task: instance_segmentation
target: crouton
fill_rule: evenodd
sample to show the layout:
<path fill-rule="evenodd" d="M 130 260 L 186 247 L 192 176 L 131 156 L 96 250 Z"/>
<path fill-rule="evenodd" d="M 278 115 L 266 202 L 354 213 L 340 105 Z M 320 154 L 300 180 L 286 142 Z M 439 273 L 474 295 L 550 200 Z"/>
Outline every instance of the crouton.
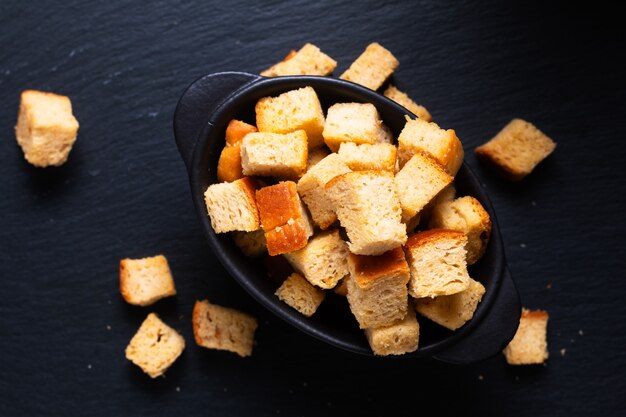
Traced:
<path fill-rule="evenodd" d="M 328 182 L 325 186 L 327 193 L 334 205 L 340 224 L 345 228 L 349 241 L 349 248 L 352 253 L 363 255 L 379 255 L 404 244 L 407 240 L 406 227 L 401 223 L 402 211 L 398 195 L 395 188 L 393 174 L 387 171 L 358 171 L 339 175 Z"/>
<path fill-rule="evenodd" d="M 323 110 L 315 90 L 308 86 L 299 89 L 288 91 L 276 97 L 266 97 L 259 100 L 255 107 L 257 127 L 260 132 L 289 133 L 298 130 L 304 130 L 308 139 L 308 148 L 312 149 L 324 145 L 322 133 L 325 121 Z"/>
<path fill-rule="evenodd" d="M 262 227 L 264 231 L 269 255 L 273 256 L 297 250 L 306 246 L 308 239 L 313 233 L 313 226 L 307 212 L 298 195 L 296 183 L 289 181 L 285 181 L 274 185 L 261 188 L 255 193 Z"/>
<path fill-rule="evenodd" d="M 251 179 L 247 177 L 228 183 L 213 184 L 208 187 L 204 195 L 207 211 L 210 218 L 213 229 L 216 233 L 223 233 L 233 231 L 254 231 L 259 229 L 260 225 L 258 212 L 255 200 L 255 182 Z"/>
<path fill-rule="evenodd" d="M 386 97 L 394 101 L 404 107 L 412 113 L 419 117 L 421 119 L 430 122 L 432 119 L 431 115 L 425 107 L 416 103 L 405 93 L 399 90 L 393 85 L 389 85 L 387 89 L 383 93 Z"/>
<path fill-rule="evenodd" d="M 258 131 L 256 127 L 242 121 L 236 119 L 232 119 L 227 126 L 225 133 L 226 146 L 232 146 L 240 143 L 247 134 Z"/>
<path fill-rule="evenodd" d="M 72 112 L 72 106 L 70 100 L 67 96 L 33 90 L 26 90 L 21 93 L 18 119 L 15 128 L 16 139 L 24 154 L 25 159 L 33 165 L 38 167 L 59 166 L 65 163 L 76 140 L 79 124 Z"/>
<path fill-rule="evenodd" d="M 440 229 L 433 229 L 413 235 L 409 238 L 405 248 L 410 268 L 411 278 L 409 282 L 409 293 L 413 298 L 434 297 L 455 294 L 465 290 L 469 287 L 470 278 L 467 271 L 465 246 L 467 242 L 467 238 L 464 233 L 456 231 Z"/>
<path fill-rule="evenodd" d="M 394 179 L 398 195 L 401 203 L 402 211 L 402 220 L 407 222 L 416 215 L 436 196 L 447 186 L 452 183 L 453 179 L 443 168 L 438 162 L 422 152 L 418 152 L 412 157 L 396 175 Z"/>
<path fill-rule="evenodd" d="M 471 265 L 475 263 L 483 256 L 490 238 L 492 223 L 489 215 L 480 202 L 476 198 L 469 196 L 465 196 L 452 201 L 442 203 L 435 206 L 432 211 L 429 223 L 429 228 L 440 228 L 460 231 L 466 234 L 468 238 L 466 247 L 467 253 L 467 264 Z"/>
<path fill-rule="evenodd" d="M 398 66 L 399 62 L 389 50 L 377 43 L 371 43 L 365 50 L 350 66 L 339 78 L 362 85 L 373 90 L 380 88 L 387 79 L 395 70 Z"/>
<path fill-rule="evenodd" d="M 194 336 L 197 345 L 210 349 L 224 350 L 236 353 L 243 358 L 252 355 L 254 340 L 254 334 L 257 327 L 257 320 L 252 316 L 234 309 L 212 304 L 207 300 L 195 301 L 192 317 L 192 321 Z"/>
<path fill-rule="evenodd" d="M 347 262 L 347 258 L 349 251 L 347 245 L 341 238 L 338 229 L 317 234 L 310 239 L 305 247 L 299 250 L 284 254 L 285 258 L 288 260 L 295 270 L 300 272 L 310 283 L 324 289 L 330 289 L 336 286 L 339 281 L 349 273 Z"/>
<path fill-rule="evenodd" d="M 396 147 L 392 144 L 387 143 L 367 144 L 356 144 L 352 142 L 345 142 L 340 145 L 338 153 L 341 158 L 348 167 L 353 171 L 372 170 L 386 170 L 395 173 L 396 165 Z"/>
<path fill-rule="evenodd" d="M 390 143 L 393 139 L 390 131 L 383 123 L 375 106 L 370 103 L 336 103 L 329 107 L 323 130 L 323 138 L 325 143 L 333 152 L 337 152 L 342 142 L 351 142 L 359 144 Z"/>
<path fill-rule="evenodd" d="M 445 295 L 432 298 L 428 297 L 415 300 L 415 309 L 423 316 L 438 324 L 451 330 L 455 330 L 461 327 L 467 322 L 472 319 L 473 315 L 485 292 L 484 286 L 480 283 L 470 278 L 468 289 L 452 295 Z"/>
<path fill-rule="evenodd" d="M 166 258 L 162 254 L 157 256 L 139 259 L 122 259 L 120 262 L 120 292 L 126 302 L 133 305 L 146 306 L 151 304 L 163 298 L 176 295 L 176 291 L 172 275 Z"/>
<path fill-rule="evenodd" d="M 555 142 L 532 124 L 521 119 L 513 119 L 493 138 L 484 144 L 475 148 L 475 153 L 479 158 L 495 167 L 506 177 L 515 181 L 519 181 L 532 172 L 537 165 L 553 152 L 556 147 Z"/>
<path fill-rule="evenodd" d="M 409 308 L 405 317 L 389 326 L 369 329 L 365 329 L 365 333 L 369 344 L 374 354 L 379 356 L 396 355 L 400 355 L 416 351 L 418 347 L 419 339 L 419 324 L 416 318 L 415 312 Z"/>
<path fill-rule="evenodd" d="M 312 75 L 325 76 L 331 74 L 337 65 L 337 62 L 327 55 L 322 52 L 318 47 L 310 43 L 306 43 L 299 51 L 290 53 L 284 60 L 261 72 L 260 75 L 270 77 L 278 76 L 301 75 Z"/>
<path fill-rule="evenodd" d="M 241 162 L 243 174 L 247 176 L 272 176 L 285 179 L 298 179 L 306 170 L 308 153 L 306 132 L 301 129 L 287 134 L 260 132 L 247 134 L 241 144 Z"/>
<path fill-rule="evenodd" d="M 312 168 L 318 163 L 325 158 L 330 154 L 329 150 L 325 147 L 320 147 L 309 151 L 308 155 L 307 164 L 307 169 L 306 167 L 307 172 Z"/>
<path fill-rule="evenodd" d="M 260 229 L 252 232 L 243 232 L 239 231 L 233 232 L 232 236 L 235 243 L 246 256 L 251 257 L 257 257 L 267 252 L 267 245 L 264 231 Z"/>
<path fill-rule="evenodd" d="M 244 177 L 242 169 L 241 147 L 239 142 L 234 145 L 226 146 L 222 149 L 218 162 L 217 169 L 217 178 L 219 182 L 231 182 Z"/>
<path fill-rule="evenodd" d="M 549 317 L 547 312 L 543 310 L 531 310 L 523 308 L 520 323 L 514 338 L 504 350 L 505 359 L 509 365 L 522 365 L 539 364 L 543 363 L 548 359 L 549 355 L 547 348 L 547 324 Z"/>
<path fill-rule="evenodd" d="M 454 130 L 450 129 L 445 130 L 441 128 L 434 122 L 428 122 L 419 118 L 411 119 L 407 116 L 405 125 L 398 138 L 398 156 L 401 168 L 416 153 L 420 151 L 428 154 L 440 163 L 451 176 L 455 176 L 462 164 L 464 156 L 464 151 L 461 143 Z"/>
<path fill-rule="evenodd" d="M 378 256 L 368 256 L 349 254 L 348 263 L 350 273 L 347 283 L 347 298 L 351 311 L 362 329 L 384 327 L 392 325 L 396 321 L 404 319 L 408 308 L 408 302 L 407 283 L 409 279 L 409 268 L 402 248 L 398 247 Z"/>
<path fill-rule="evenodd" d="M 337 216 L 332 202 L 328 196 L 324 187 L 329 181 L 337 176 L 351 171 L 338 154 L 330 154 L 304 174 L 297 184 L 298 192 L 307 206 L 311 214 L 313 220 L 323 231 L 337 221 Z"/>
<path fill-rule="evenodd" d="M 150 313 L 143 322 L 125 350 L 125 356 L 152 378 L 156 378 L 164 374 L 170 366 L 174 363 L 184 350 L 185 346 L 185 342 L 183 337 L 173 329 L 160 320 L 156 313 Z"/>
<path fill-rule="evenodd" d="M 319 306 L 325 298 L 325 292 L 321 289 L 314 286 L 302 276 L 297 273 L 292 273 L 277 290 L 275 294 L 279 299 L 291 307 L 308 317 L 312 316 L 317 310 Z"/>

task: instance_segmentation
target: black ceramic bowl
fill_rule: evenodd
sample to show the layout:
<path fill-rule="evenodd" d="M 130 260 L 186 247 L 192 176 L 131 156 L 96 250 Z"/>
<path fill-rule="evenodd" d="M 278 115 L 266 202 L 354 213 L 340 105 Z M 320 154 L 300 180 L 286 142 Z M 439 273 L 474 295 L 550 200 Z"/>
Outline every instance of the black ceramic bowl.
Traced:
<path fill-rule="evenodd" d="M 325 110 L 335 102 L 367 102 L 375 105 L 383 121 L 397 138 L 405 123 L 405 114 L 415 117 L 404 108 L 376 92 L 353 83 L 329 77 L 304 76 L 267 78 L 244 73 L 226 72 L 204 76 L 192 83 L 180 98 L 174 117 L 174 131 L 178 147 L 188 170 L 192 196 L 199 219 L 214 253 L 234 279 L 259 302 L 275 314 L 308 334 L 343 349 L 372 356 L 367 340 L 349 311 L 346 300 L 330 292 L 314 316 L 309 319 L 277 299 L 274 293 L 279 284 L 268 278 L 263 261 L 245 257 L 232 241 L 228 234 L 215 234 L 211 226 L 202 194 L 210 184 L 215 183 L 217 162 L 224 143 L 225 130 L 229 121 L 235 118 L 255 124 L 254 106 L 258 99 L 279 94 L 293 89 L 310 86 L 315 89 Z M 501 238 L 493 207 L 481 185 L 467 165 L 463 164 L 455 179 L 458 195 L 471 195 L 477 198 L 490 214 L 493 222 L 492 235 L 484 256 L 477 264 L 470 267 L 470 275 L 486 286 L 486 292 L 472 320 L 456 331 L 449 331 L 425 319 L 420 320 L 420 346 L 417 351 L 401 357 L 432 357 L 446 362 L 467 363 L 483 360 L 501 351 L 512 338 L 518 325 L 521 308 L 518 293 L 507 269 Z"/>

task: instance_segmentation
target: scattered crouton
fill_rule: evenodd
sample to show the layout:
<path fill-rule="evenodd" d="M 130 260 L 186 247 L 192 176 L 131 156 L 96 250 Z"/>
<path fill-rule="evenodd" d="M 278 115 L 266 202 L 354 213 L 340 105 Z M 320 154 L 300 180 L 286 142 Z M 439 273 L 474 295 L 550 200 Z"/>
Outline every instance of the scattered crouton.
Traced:
<path fill-rule="evenodd" d="M 298 52 L 292 51 L 284 60 L 261 72 L 260 75 L 270 77 L 296 75 L 312 75 L 325 76 L 331 74 L 337 65 L 336 61 L 324 53 L 316 46 L 310 43 L 306 43 Z"/>
<path fill-rule="evenodd" d="M 33 165 L 38 167 L 59 166 L 65 163 L 76 140 L 79 124 L 72 112 L 72 106 L 70 100 L 67 96 L 33 90 L 26 90 L 21 93 L 18 119 L 15 128 L 16 139 L 24 154 L 25 159 Z"/>
<path fill-rule="evenodd" d="M 366 144 L 358 144 L 351 142 L 345 142 L 340 145 L 338 154 L 347 166 L 353 171 L 372 170 L 383 170 L 395 173 L 396 167 L 396 147 L 392 144 L 388 143 Z"/>
<path fill-rule="evenodd" d="M 325 297 L 325 292 L 321 289 L 314 286 L 298 273 L 294 273 L 289 276 L 277 290 L 275 294 L 279 299 L 309 318 L 315 313 Z"/>
<path fill-rule="evenodd" d="M 205 203 L 212 226 L 215 233 L 222 233 L 234 231 L 254 231 L 259 229 L 260 225 L 258 212 L 255 200 L 255 184 L 252 179 L 246 177 L 230 183 L 225 183 L 213 184 L 208 187 L 205 193 Z"/>
<path fill-rule="evenodd" d="M 511 365 L 522 365 L 539 364 L 543 363 L 548 359 L 549 355 L 547 348 L 547 324 L 549 316 L 547 312 L 543 310 L 531 310 L 523 308 L 519 326 L 514 338 L 504 350 L 504 353 L 507 363 Z"/>
<path fill-rule="evenodd" d="M 529 174 L 543 160 L 553 152 L 556 147 L 555 142 L 532 124 L 521 119 L 513 119 L 493 138 L 484 144 L 475 148 L 476 155 L 499 170 L 506 177 L 515 181 L 519 181 Z"/>
<path fill-rule="evenodd" d="M 218 305 L 212 304 L 207 300 L 204 300 L 195 302 L 192 318 L 192 322 L 195 341 L 200 346 L 210 349 L 214 349 L 230 351 L 236 353 L 243 358 L 252 355 L 254 340 L 254 334 L 257 327 L 257 320 L 251 316 L 235 309 L 224 307 Z"/>
<path fill-rule="evenodd" d="M 122 259 L 120 262 L 120 291 L 126 302 L 133 305 L 146 306 L 151 304 L 163 298 L 176 295 L 176 291 L 173 278 L 166 258 L 162 254 L 157 256 L 139 259 Z"/>
<path fill-rule="evenodd" d="M 365 50 L 350 66 L 339 78 L 362 85 L 373 90 L 380 88 L 387 79 L 395 70 L 398 66 L 399 62 L 389 50 L 377 43 L 371 43 Z"/>
<path fill-rule="evenodd" d="M 383 94 L 390 99 L 396 102 L 423 120 L 430 122 L 432 119 L 431 115 L 425 107 L 416 103 L 405 93 L 399 90 L 393 85 L 389 85 L 389 87 L 385 90 Z"/>
<path fill-rule="evenodd" d="M 173 364 L 183 351 L 185 347 L 185 343 L 184 338 L 173 329 L 165 324 L 155 313 L 150 313 L 144 321 L 137 332 L 131 340 L 125 351 L 126 358 L 142 369 L 147 374 L 153 379 L 164 374 L 169 367 Z"/>
<path fill-rule="evenodd" d="M 333 152 L 337 152 L 341 144 L 345 142 L 350 142 L 359 144 L 390 143 L 393 139 L 390 131 L 382 122 L 375 106 L 370 103 L 336 103 L 329 107 L 326 118 L 323 131 L 323 137 L 326 144 Z"/>
<path fill-rule="evenodd" d="M 374 354 L 379 356 L 396 355 L 400 355 L 416 351 L 418 347 L 419 339 L 419 324 L 416 318 L 415 312 L 409 308 L 405 317 L 389 326 L 369 329 L 365 329 L 365 333 L 369 344 Z"/>
<path fill-rule="evenodd" d="M 306 169 L 308 153 L 307 136 L 304 130 L 298 130 L 286 134 L 262 132 L 250 133 L 246 135 L 241 144 L 241 162 L 243 174 L 247 176 L 272 176 L 284 179 L 296 179 L 302 176 Z"/>
<path fill-rule="evenodd" d="M 241 142 L 245 136 L 249 133 L 257 132 L 258 131 L 256 127 L 252 125 L 236 119 L 232 119 L 227 126 L 225 133 L 226 146 L 232 146 L 237 144 Z"/>

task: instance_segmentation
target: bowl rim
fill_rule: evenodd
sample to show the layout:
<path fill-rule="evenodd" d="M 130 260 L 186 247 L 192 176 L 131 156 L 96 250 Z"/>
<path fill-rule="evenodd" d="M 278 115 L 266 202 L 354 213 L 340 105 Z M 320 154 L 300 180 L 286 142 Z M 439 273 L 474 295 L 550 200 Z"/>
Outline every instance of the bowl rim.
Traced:
<path fill-rule="evenodd" d="M 258 302 L 274 314 L 298 329 L 320 340 L 345 350 L 369 356 L 375 356 L 370 349 L 356 348 L 350 343 L 321 331 L 305 317 L 275 297 L 267 296 L 243 273 L 234 260 L 224 254 L 224 249 L 211 225 L 204 199 L 204 190 L 200 183 L 201 173 L 199 168 L 207 151 L 210 135 L 213 130 L 226 125 L 224 120 L 241 102 L 263 90 L 275 90 L 274 93 L 265 94 L 261 96 L 274 96 L 286 91 L 307 86 L 323 85 L 336 88 L 339 93 L 346 91 L 363 97 L 362 102 L 370 102 L 377 107 L 384 106 L 414 118 L 418 117 L 397 103 L 377 92 L 352 82 L 331 77 L 315 76 L 303 76 L 265 77 L 254 75 L 252 81 L 231 92 L 211 114 L 208 121 L 197 136 L 188 170 L 192 198 L 196 212 L 214 255 L 230 275 Z M 499 227 L 491 200 L 470 168 L 464 160 L 455 180 L 460 174 L 479 191 L 480 197 L 470 194 L 479 199 L 489 213 L 492 221 L 492 227 L 489 245 L 494 245 L 497 255 L 492 269 L 494 278 L 489 289 L 487 289 L 472 319 L 443 339 L 422 347 L 413 352 L 393 357 L 428 357 L 433 356 L 460 341 L 477 327 L 489 311 L 496 297 L 504 275 L 506 261 Z"/>

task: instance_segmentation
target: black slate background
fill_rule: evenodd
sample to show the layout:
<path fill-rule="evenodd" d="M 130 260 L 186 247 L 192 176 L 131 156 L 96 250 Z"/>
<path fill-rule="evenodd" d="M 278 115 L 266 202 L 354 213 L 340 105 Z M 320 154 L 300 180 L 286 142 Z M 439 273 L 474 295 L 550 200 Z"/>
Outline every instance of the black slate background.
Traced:
<path fill-rule="evenodd" d="M 367 416 L 460 415 L 552 416 L 625 415 L 626 370 L 626 248 L 624 140 L 626 128 L 625 33 L 619 11 L 600 2 L 580 8 L 569 3 L 489 2 L 313 2 L 305 1 L 213 2 L 33 1 L 3 0 L 0 4 L 0 388 L 0 416 L 147 415 Z M 309 40 L 340 62 L 335 74 L 339 75 L 370 41 L 379 41 L 401 60 L 393 82 L 426 106 L 441 126 L 456 129 L 465 146 L 467 163 L 479 174 L 490 193 L 503 234 L 509 263 L 525 306 L 549 310 L 549 360 L 546 367 L 508 367 L 501 355 L 476 365 L 460 367 L 427 360 L 372 359 L 337 350 L 301 333 L 265 311 L 226 274 L 205 243 L 191 203 L 185 169 L 174 143 L 171 124 L 174 107 L 184 88 L 200 75 L 225 70 L 258 72 Z M 25 163 L 13 133 L 20 92 L 28 87 L 70 95 L 80 125 L 79 138 L 65 166 L 43 170 Z M 558 142 L 557 151 L 523 182 L 512 185 L 482 167 L 470 151 L 514 117 L 528 118 Z M 260 319 L 254 356 L 244 360 L 231 353 L 199 349 L 193 342 L 190 315 L 195 299 L 204 298 L 248 311 Z M 149 311 L 156 311 L 187 338 L 187 349 L 163 379 L 151 380 L 124 358 L 124 347 Z M 146 309 L 127 306 L 118 294 L 118 259 L 147 256 L 163 252 L 170 260 L 179 294 Z"/>

